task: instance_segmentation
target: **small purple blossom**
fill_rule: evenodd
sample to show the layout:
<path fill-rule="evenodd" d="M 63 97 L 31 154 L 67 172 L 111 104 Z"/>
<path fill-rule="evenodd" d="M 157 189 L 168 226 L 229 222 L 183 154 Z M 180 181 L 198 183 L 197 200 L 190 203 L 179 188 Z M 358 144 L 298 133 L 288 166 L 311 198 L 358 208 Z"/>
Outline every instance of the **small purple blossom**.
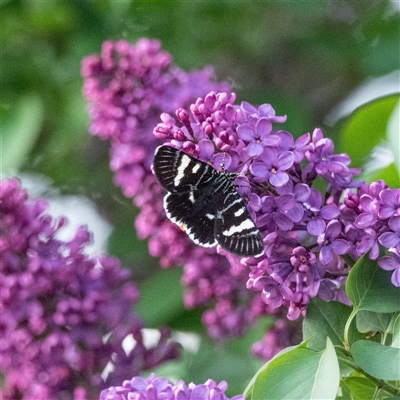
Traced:
<path fill-rule="evenodd" d="M 398 252 L 400 252 L 400 217 L 394 216 L 389 219 L 388 224 L 388 225 L 391 230 L 392 231 L 385 232 L 379 237 L 379 241 L 384 247 L 389 248 L 393 248 Z"/>
<path fill-rule="evenodd" d="M 379 193 L 379 197 L 381 201 L 381 205 L 379 209 L 379 218 L 384 219 L 389 218 L 393 216 L 400 216 L 400 190 L 396 189 L 384 189 Z"/>
<path fill-rule="evenodd" d="M 251 118 L 257 119 L 267 117 L 271 122 L 282 123 L 286 121 L 287 117 L 285 116 L 276 116 L 276 113 L 273 107 L 269 104 L 262 104 L 257 108 L 244 100 L 241 104 L 241 109 Z"/>
<path fill-rule="evenodd" d="M 264 152 L 260 156 L 258 161 L 256 161 L 252 164 L 251 171 L 255 178 L 255 181 L 264 181 L 268 180 L 273 186 L 280 187 L 286 184 L 289 180 L 289 176 L 286 171 L 293 165 L 294 159 L 293 153 L 286 151 L 279 153 L 277 149 L 271 148 L 265 148 Z"/>
<path fill-rule="evenodd" d="M 306 152 L 309 148 L 310 135 L 311 134 L 307 133 L 295 140 L 289 132 L 280 130 L 275 133 L 281 140 L 279 144 L 279 147 L 285 150 L 290 151 L 293 153 L 295 163 L 301 163 L 304 158 Z"/>
<path fill-rule="evenodd" d="M 246 149 L 247 153 L 250 157 L 259 155 L 263 152 L 265 147 L 270 146 L 276 146 L 280 143 L 280 138 L 275 135 L 270 135 L 272 129 L 272 125 L 271 121 L 267 118 L 262 118 L 257 121 L 255 128 L 248 124 L 243 124 L 238 127 L 237 132 L 238 136 L 246 143 L 248 143 Z"/>
<path fill-rule="evenodd" d="M 331 279 L 325 278 L 321 280 L 319 292 L 318 294 L 320 298 L 327 302 L 331 301 L 335 301 L 340 302 L 349 306 L 353 305 L 350 300 L 349 300 L 345 291 L 345 285 L 347 277 L 346 276 L 342 276 L 335 279 Z"/>
<path fill-rule="evenodd" d="M 261 209 L 263 216 L 259 218 L 260 227 L 267 224 L 272 231 L 276 227 L 285 231 L 291 230 L 294 225 L 292 218 L 290 216 L 289 212 L 293 207 L 295 203 L 295 199 L 294 194 L 284 194 L 278 197 L 270 196 L 266 196 L 261 199 L 262 203 Z"/>
<path fill-rule="evenodd" d="M 166 399 L 173 400 L 244 400 L 244 395 L 239 395 L 229 398 L 224 394 L 229 385 L 224 380 L 218 384 L 214 381 L 210 379 L 203 384 L 197 384 L 191 383 L 188 385 L 182 380 L 173 386 L 166 378 L 160 377 L 156 377 L 153 373 L 147 378 L 136 376 L 129 380 L 124 380 L 121 386 L 114 386 L 102 391 L 99 400 L 126 400 L 130 399 L 143 400 L 162 400 Z"/>
<path fill-rule="evenodd" d="M 318 236 L 324 232 L 326 228 L 326 221 L 329 221 L 338 217 L 340 213 L 339 207 L 335 204 L 330 204 L 322 206 L 323 203 L 322 194 L 315 189 L 311 189 L 310 195 L 308 199 L 304 204 L 306 210 L 307 219 L 308 217 L 307 229 L 310 234 L 314 236 Z"/>
<path fill-rule="evenodd" d="M 395 287 L 400 287 L 400 255 L 398 251 L 393 251 L 390 256 L 384 256 L 380 258 L 378 262 L 380 267 L 385 270 L 388 271 L 393 271 L 391 278 L 391 281 Z"/>
<path fill-rule="evenodd" d="M 363 211 L 360 215 L 358 215 L 354 223 L 357 228 L 366 228 L 374 225 L 379 219 L 378 215 L 379 211 L 380 203 L 379 199 L 371 197 L 370 195 L 365 194 L 360 197 L 359 203 L 360 207 Z"/>
<path fill-rule="evenodd" d="M 342 231 L 340 223 L 336 220 L 333 220 L 328 223 L 325 233 L 319 235 L 317 240 L 319 245 L 321 249 L 320 254 L 320 261 L 324 264 L 329 264 L 332 260 L 334 255 L 340 255 L 344 254 L 349 250 L 350 246 L 348 242 L 344 239 L 341 239 L 340 236 Z"/>

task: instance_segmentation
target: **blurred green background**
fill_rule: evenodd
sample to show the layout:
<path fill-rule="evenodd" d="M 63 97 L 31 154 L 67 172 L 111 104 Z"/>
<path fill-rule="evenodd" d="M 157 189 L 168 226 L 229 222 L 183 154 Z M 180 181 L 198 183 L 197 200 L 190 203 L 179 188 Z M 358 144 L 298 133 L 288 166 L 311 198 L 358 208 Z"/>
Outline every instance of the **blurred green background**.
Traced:
<path fill-rule="evenodd" d="M 106 250 L 120 258 L 124 266 L 131 268 L 142 293 L 143 301 L 138 308 L 150 327 L 166 323 L 176 329 L 199 332 L 203 337 L 201 351 L 196 356 L 187 354 L 183 361 L 167 368 L 181 378 L 199 383 L 211 377 L 215 380 L 226 379 L 230 384 L 230 394 L 239 393 L 260 364 L 249 357 L 249 345 L 260 338 L 265 329 L 265 320 L 242 340 L 232 340 L 225 346 L 216 346 L 206 338 L 200 322 L 201 310 L 187 311 L 183 308 L 180 270 L 160 271 L 157 261 L 147 255 L 147 244 L 136 239 L 133 221 L 137 212 L 112 183 L 112 175 L 108 168 L 108 144 L 88 134 L 88 118 L 81 92 L 80 61 L 87 55 L 100 52 L 102 42 L 107 39 L 125 39 L 133 43 L 140 37 L 158 38 L 180 67 L 186 70 L 199 69 L 208 64 L 214 66 L 218 80 L 232 81 L 239 101 L 245 100 L 254 104 L 271 103 L 279 115 L 288 115 L 286 129 L 298 136 L 319 126 L 336 142 L 336 150 L 349 152 L 357 167 L 362 166 L 375 145 L 394 139 L 391 148 L 396 147 L 396 124 L 391 128 L 393 139 L 387 133 L 387 122 L 398 103 L 398 95 L 375 101 L 369 108 L 358 111 L 359 120 L 342 118 L 353 108 L 337 108 L 354 90 L 372 82 L 386 94 L 399 92 L 400 22 L 398 1 L 202 1 L 21 1 L 0 2 L 1 44 L 1 136 L 2 176 L 17 175 L 32 180 L 41 194 L 50 197 L 77 195 L 90 200 L 99 214 L 110 224 L 112 230 Z M 399 185 L 396 163 L 375 170 L 369 178 L 383 177 L 393 185 Z M 378 90 L 365 96 L 366 101 L 378 97 L 383 93 Z"/>

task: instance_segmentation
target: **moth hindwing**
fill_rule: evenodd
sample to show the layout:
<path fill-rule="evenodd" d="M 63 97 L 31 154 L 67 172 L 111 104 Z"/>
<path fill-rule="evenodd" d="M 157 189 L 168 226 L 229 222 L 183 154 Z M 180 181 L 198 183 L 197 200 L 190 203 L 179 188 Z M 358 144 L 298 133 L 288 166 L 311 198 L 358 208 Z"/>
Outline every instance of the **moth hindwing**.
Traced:
<path fill-rule="evenodd" d="M 164 198 L 164 208 L 169 219 L 183 229 L 196 244 L 206 247 L 210 247 L 220 244 L 222 248 L 234 254 L 245 257 L 262 255 L 264 248 L 261 235 L 252 219 L 243 200 L 237 191 L 233 182 L 238 174 L 232 172 L 218 171 L 210 165 L 195 158 L 171 146 L 161 146 L 156 149 L 153 165 L 156 177 L 164 188 L 168 191 Z"/>

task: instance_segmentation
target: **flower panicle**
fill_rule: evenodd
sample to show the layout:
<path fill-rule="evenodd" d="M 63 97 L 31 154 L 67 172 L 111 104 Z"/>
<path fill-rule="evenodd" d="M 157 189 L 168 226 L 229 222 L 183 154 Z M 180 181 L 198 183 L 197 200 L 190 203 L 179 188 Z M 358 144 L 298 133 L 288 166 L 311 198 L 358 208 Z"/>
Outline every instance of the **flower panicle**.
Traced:
<path fill-rule="evenodd" d="M 0 180 L 0 279 L 1 307 L 0 324 L 2 332 L 1 360 L 0 371 L 4 376 L 4 386 L 1 394 L 3 399 L 28 398 L 55 398 L 62 392 L 71 392 L 80 387 L 87 389 L 89 394 L 100 390 L 105 383 L 110 384 L 123 373 L 137 374 L 147 368 L 152 368 L 166 360 L 177 357 L 178 345 L 168 342 L 169 331 L 161 332 L 159 343 L 149 348 L 144 346 L 142 334 L 143 323 L 140 316 L 132 312 L 133 305 L 138 301 L 139 293 L 136 287 L 131 281 L 129 271 L 122 268 L 118 259 L 106 255 L 96 258 L 87 256 L 84 252 L 92 237 L 86 227 L 80 227 L 72 240 L 65 242 L 57 239 L 56 234 L 66 220 L 52 218 L 47 212 L 47 200 L 30 200 L 17 179 Z M 123 349 L 122 342 L 129 334 L 134 337 L 136 344 L 128 355 Z M 105 380 L 100 375 L 110 361 L 114 365 L 114 369 Z"/>
<path fill-rule="evenodd" d="M 130 380 L 126 380 L 119 386 L 113 386 L 102 391 L 99 400 L 124 400 L 133 398 L 139 400 L 156 400 L 160 399 L 181 400 L 199 399 L 200 400 L 211 400 L 215 399 L 226 400 L 244 400 L 244 395 L 238 395 L 231 398 L 227 397 L 225 392 L 229 385 L 223 380 L 218 384 L 212 379 L 207 380 L 204 384 L 197 384 L 191 383 L 187 384 L 181 380 L 173 386 L 166 378 L 160 377 L 156 377 L 153 372 L 149 377 L 145 378 L 135 376 Z"/>
<path fill-rule="evenodd" d="M 290 133 L 274 126 L 285 121 L 287 116 L 277 116 L 271 104 L 264 104 L 257 108 L 245 102 L 235 106 L 235 94 L 214 91 L 199 99 L 187 109 L 179 108 L 174 117 L 163 113 L 161 123 L 154 128 L 154 135 L 174 146 L 218 168 L 223 153 L 225 169 L 240 173 L 241 184 L 237 188 L 247 201 L 248 208 L 264 239 L 265 254 L 255 261 L 243 260 L 252 270 L 247 285 L 248 289 L 261 292 L 262 300 L 272 308 L 287 306 L 289 319 L 294 320 L 304 313 L 311 298 L 318 295 L 325 299 L 340 299 L 348 305 L 349 301 L 343 292 L 345 276 L 352 266 L 342 256 L 349 253 L 354 262 L 368 251 L 370 259 L 377 259 L 379 255 L 379 243 L 393 253 L 380 260 L 381 267 L 393 271 L 392 283 L 400 286 L 398 259 L 400 247 L 400 190 L 388 188 L 382 180 L 368 185 L 354 178 L 361 171 L 350 167 L 351 161 L 347 154 L 335 154 L 333 141 L 323 135 L 322 130 L 318 128 L 295 139 Z M 313 187 L 315 181 L 322 178 L 325 182 L 325 192 L 321 193 Z M 247 182 L 247 188 L 243 188 L 242 182 Z M 158 135 L 162 127 L 163 136 Z"/>
<path fill-rule="evenodd" d="M 304 313 L 310 298 L 317 296 L 349 303 L 343 288 L 349 268 L 347 253 L 355 261 L 366 251 L 375 257 L 377 245 L 382 239 L 387 245 L 397 241 L 393 235 L 380 237 L 385 233 L 396 233 L 396 220 L 389 227 L 387 215 L 395 208 L 396 201 L 384 195 L 385 208 L 380 212 L 382 226 L 357 227 L 353 221 L 364 212 L 364 205 L 359 206 L 359 194 L 373 194 L 385 189 L 378 184 L 362 189 L 363 184 L 354 179 L 359 171 L 351 167 L 350 158 L 345 154 L 334 154 L 334 143 L 319 129 L 296 138 L 278 125 L 286 121 L 286 116 L 277 115 L 270 103 L 256 107 L 247 102 L 235 105 L 236 97 L 227 83 L 212 81 L 212 68 L 186 73 L 174 65 L 171 55 L 163 51 L 159 42 L 143 39 L 135 45 L 107 41 L 100 55 L 89 57 L 83 61 L 82 74 L 90 90 L 83 90 L 89 102 L 92 133 L 111 142 L 111 165 L 115 182 L 141 210 L 135 224 L 139 238 L 148 239 L 150 254 L 160 258 L 161 266 L 183 265 L 186 307 L 215 305 L 215 309 L 206 311 L 202 318 L 213 337 L 220 338 L 243 332 L 244 326 L 253 324 L 260 315 L 280 314 L 279 307 L 287 308 L 289 318 L 294 320 Z M 238 191 L 246 201 L 250 213 L 264 237 L 265 253 L 261 258 L 238 259 L 221 249 L 205 249 L 194 245 L 181 230 L 166 218 L 162 198 L 165 193 L 152 174 L 151 167 L 155 148 L 163 142 L 167 143 L 195 156 L 219 169 L 223 158 L 226 170 L 238 172 Z M 385 259 L 379 261 L 382 268 L 398 272 L 395 245 Z M 324 192 L 316 191 L 314 183 L 317 179 L 326 183 Z M 360 223 L 367 224 L 368 219 L 363 216 Z"/>
<path fill-rule="evenodd" d="M 184 265 L 185 304 L 188 308 L 221 303 L 218 313 L 220 318 L 203 318 L 213 336 L 219 338 L 238 334 L 244 330 L 230 324 L 231 319 L 245 321 L 246 325 L 254 323 L 256 315 L 241 304 L 257 301 L 245 288 L 246 272 L 243 267 L 233 275 L 228 261 L 224 255 L 217 254 L 215 250 L 200 248 L 194 245 L 181 230 L 169 221 L 165 214 L 162 200 L 164 192 L 152 173 L 151 168 L 155 148 L 170 136 L 169 124 L 175 120 L 169 115 L 176 110 L 176 116 L 186 128 L 173 133 L 177 140 L 182 140 L 190 126 L 187 109 L 193 101 L 210 92 L 226 92 L 231 89 L 227 83 L 213 81 L 213 68 L 207 67 L 200 71 L 184 72 L 173 63 L 171 55 L 162 50 L 159 41 L 141 39 L 134 46 L 124 41 L 114 42 L 106 40 L 100 54 L 87 57 L 82 61 L 82 74 L 84 78 L 84 94 L 87 100 L 91 121 L 90 130 L 92 134 L 110 141 L 111 149 L 110 167 L 113 172 L 116 185 L 120 186 L 125 196 L 132 199 L 141 211 L 134 222 L 139 238 L 148 240 L 149 254 L 160 258 L 160 266 Z M 226 105 L 228 114 L 234 109 L 229 105 L 235 100 L 228 97 L 217 100 Z M 196 107 L 202 110 L 212 106 L 212 98 L 204 103 L 198 102 Z M 162 123 L 158 128 L 158 138 L 150 133 L 159 120 L 160 113 Z M 258 313 L 262 313 L 261 308 L 252 307 Z"/>

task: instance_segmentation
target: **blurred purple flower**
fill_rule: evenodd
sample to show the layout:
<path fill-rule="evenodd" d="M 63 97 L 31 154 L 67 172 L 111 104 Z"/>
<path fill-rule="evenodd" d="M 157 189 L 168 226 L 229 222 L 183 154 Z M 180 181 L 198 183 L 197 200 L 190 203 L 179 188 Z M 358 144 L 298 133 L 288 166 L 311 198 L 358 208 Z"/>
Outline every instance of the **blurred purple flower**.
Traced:
<path fill-rule="evenodd" d="M 252 351 L 255 356 L 263 360 L 271 360 L 278 352 L 295 343 L 299 343 L 301 340 L 301 330 L 295 320 L 289 322 L 282 316 L 277 318 L 274 324 L 265 335 L 262 340 L 253 344 Z"/>
<path fill-rule="evenodd" d="M 182 380 L 174 385 L 168 382 L 167 378 L 157 377 L 152 373 L 148 378 L 144 378 L 136 376 L 129 380 L 124 380 L 121 386 L 114 386 L 102 391 L 99 400 L 126 400 L 130 399 L 143 400 L 166 400 L 164 399 L 174 400 L 244 400 L 244 395 L 239 395 L 229 398 L 224 394 L 229 384 L 222 380 L 219 384 L 210 379 L 203 384 L 197 384 L 191 383 L 188 385 Z"/>
<path fill-rule="evenodd" d="M 85 227 L 80 227 L 72 241 L 62 242 L 56 239 L 57 232 L 66 223 L 63 218 L 57 220 L 46 214 L 47 202 L 43 200 L 29 201 L 26 191 L 22 190 L 18 179 L 0 180 L 0 306 L 1 310 L 0 321 L 2 344 L 0 348 L 1 372 L 4 376 L 3 399 L 66 398 L 77 388 L 75 399 L 87 389 L 89 396 L 96 394 L 105 383 L 109 384 L 127 372 L 137 374 L 164 361 L 177 357 L 177 345 L 167 343 L 169 332 L 162 332 L 159 345 L 148 349 L 144 346 L 141 331 L 143 326 L 141 318 L 132 312 L 133 304 L 137 302 L 139 293 L 130 280 L 128 270 L 122 269 L 118 260 L 108 256 L 90 258 L 83 252 L 90 241 L 90 234 Z M 137 343 L 128 354 L 122 350 L 122 341 L 129 335 L 133 335 Z M 104 381 L 100 375 L 110 361 L 114 366 L 114 370 Z"/>

